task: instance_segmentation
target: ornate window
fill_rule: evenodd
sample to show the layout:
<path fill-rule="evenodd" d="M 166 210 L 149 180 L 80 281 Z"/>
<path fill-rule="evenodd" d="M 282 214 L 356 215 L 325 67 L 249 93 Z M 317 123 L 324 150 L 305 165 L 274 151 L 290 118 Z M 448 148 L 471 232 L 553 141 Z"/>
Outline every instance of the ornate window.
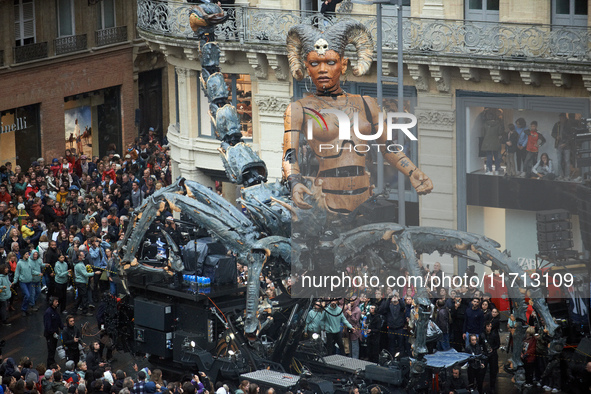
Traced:
<path fill-rule="evenodd" d="M 491 22 L 499 22 L 499 0 L 465 0 L 465 19 L 470 21 Z"/>
<path fill-rule="evenodd" d="M 588 22 L 588 0 L 552 0 L 552 23 L 556 25 L 577 26 L 586 27 Z"/>
<path fill-rule="evenodd" d="M 97 5 L 97 18 L 98 16 L 97 25 L 97 30 L 101 30 L 114 27 L 116 26 L 115 9 L 115 0 L 101 0 Z"/>
<path fill-rule="evenodd" d="M 35 29 L 35 15 L 34 0 L 14 0 L 15 30 L 15 46 L 22 46 L 35 43 L 36 30 Z"/>
<path fill-rule="evenodd" d="M 71 36 L 75 35 L 74 5 L 74 0 L 57 0 L 57 9 L 58 31 L 58 37 Z"/>

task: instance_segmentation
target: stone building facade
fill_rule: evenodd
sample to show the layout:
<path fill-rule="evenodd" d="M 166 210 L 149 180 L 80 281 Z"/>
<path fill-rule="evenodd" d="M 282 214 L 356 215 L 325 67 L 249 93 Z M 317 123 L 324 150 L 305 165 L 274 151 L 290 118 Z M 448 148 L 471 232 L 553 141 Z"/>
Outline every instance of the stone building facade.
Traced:
<path fill-rule="evenodd" d="M 166 96 L 162 100 L 162 82 L 166 84 L 167 78 L 159 78 L 160 87 L 151 86 L 165 67 L 164 56 L 151 52 L 136 33 L 136 5 L 134 1 L 112 0 L 91 1 L 87 0 L 0 0 L 0 88 L 3 93 L 0 98 L 0 115 L 4 126 L 26 121 L 27 128 L 4 132 L 0 136 L 0 162 L 12 161 L 27 167 L 39 157 L 53 158 L 63 156 L 66 148 L 77 149 L 88 155 L 103 156 L 112 144 L 119 153 L 142 132 L 147 132 L 146 113 L 155 112 L 160 114 L 159 125 L 151 124 L 162 132 L 162 123 L 169 121 L 161 115 L 167 113 L 168 101 Z M 148 108 L 143 97 L 160 91 L 159 108 Z M 67 140 L 74 128 L 72 120 L 79 117 L 81 141 Z"/>

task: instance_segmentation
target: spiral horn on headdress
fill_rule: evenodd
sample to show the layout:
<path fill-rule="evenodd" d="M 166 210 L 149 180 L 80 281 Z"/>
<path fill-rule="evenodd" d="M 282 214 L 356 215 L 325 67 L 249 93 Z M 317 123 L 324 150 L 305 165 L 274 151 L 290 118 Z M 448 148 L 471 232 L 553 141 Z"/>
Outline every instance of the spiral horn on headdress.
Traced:
<path fill-rule="evenodd" d="M 303 56 L 308 55 L 303 53 L 304 41 L 311 41 L 319 32 L 315 27 L 308 25 L 296 25 L 291 28 L 287 34 L 286 45 L 289 64 L 292 75 L 298 82 L 304 78 L 304 69 Z"/>
<path fill-rule="evenodd" d="M 374 44 L 369 30 L 362 24 L 356 21 L 348 20 L 334 25 L 333 28 L 340 30 L 339 35 L 345 37 L 345 42 L 343 47 L 343 51 L 348 44 L 352 44 L 355 46 L 358 58 L 357 65 L 352 67 L 353 75 L 360 76 L 369 71 L 373 58 L 373 50 Z"/>

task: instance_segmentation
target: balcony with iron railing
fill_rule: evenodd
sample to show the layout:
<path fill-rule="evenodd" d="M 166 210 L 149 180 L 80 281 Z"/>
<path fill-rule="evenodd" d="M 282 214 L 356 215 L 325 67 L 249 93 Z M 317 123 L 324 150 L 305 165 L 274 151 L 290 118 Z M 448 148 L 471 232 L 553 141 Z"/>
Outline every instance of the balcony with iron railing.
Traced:
<path fill-rule="evenodd" d="M 501 60 L 506 59 L 519 62 L 567 62 L 579 65 L 591 63 L 591 29 L 583 27 L 495 22 L 475 22 L 471 21 L 421 18 L 403 18 L 404 55 L 432 56 L 489 60 Z M 275 47 L 276 51 L 285 52 L 286 34 L 292 26 L 303 23 L 321 26 L 345 19 L 354 19 L 364 24 L 375 38 L 378 24 L 375 15 L 363 14 L 339 14 L 332 20 L 324 19 L 320 13 L 296 10 L 278 9 L 268 9 L 236 6 L 223 8 L 230 17 L 225 23 L 216 27 L 217 42 L 224 46 L 256 49 L 262 45 Z M 197 42 L 189 25 L 189 11 L 193 5 L 176 0 L 138 0 L 138 31 L 144 39 L 174 46 L 197 47 Z M 384 56 L 393 55 L 397 49 L 397 19 L 393 17 L 382 17 L 382 24 Z"/>
<path fill-rule="evenodd" d="M 86 33 L 81 35 L 77 35 L 64 37 L 60 37 L 54 40 L 55 52 L 56 56 L 69 53 L 81 51 L 87 49 L 87 37 Z"/>
<path fill-rule="evenodd" d="M 14 63 L 22 63 L 35 60 L 46 58 L 48 57 L 48 42 L 41 42 L 39 43 L 29 44 L 27 45 L 14 47 Z"/>
<path fill-rule="evenodd" d="M 116 44 L 128 41 L 127 32 L 127 26 L 121 26 L 117 27 L 113 27 L 95 31 L 95 45 L 98 47 L 114 44 Z"/>

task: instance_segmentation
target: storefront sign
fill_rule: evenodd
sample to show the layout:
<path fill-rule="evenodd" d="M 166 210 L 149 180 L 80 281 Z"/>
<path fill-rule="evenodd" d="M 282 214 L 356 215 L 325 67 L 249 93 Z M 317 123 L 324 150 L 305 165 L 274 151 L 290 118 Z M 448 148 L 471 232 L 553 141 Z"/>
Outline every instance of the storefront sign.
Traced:
<path fill-rule="evenodd" d="M 0 122 L 0 133 L 8 133 L 10 132 L 22 130 L 27 128 L 26 116 L 24 117 L 20 117 L 15 119 L 15 123 L 7 125 L 6 124 L 5 126 L 3 122 Z"/>

